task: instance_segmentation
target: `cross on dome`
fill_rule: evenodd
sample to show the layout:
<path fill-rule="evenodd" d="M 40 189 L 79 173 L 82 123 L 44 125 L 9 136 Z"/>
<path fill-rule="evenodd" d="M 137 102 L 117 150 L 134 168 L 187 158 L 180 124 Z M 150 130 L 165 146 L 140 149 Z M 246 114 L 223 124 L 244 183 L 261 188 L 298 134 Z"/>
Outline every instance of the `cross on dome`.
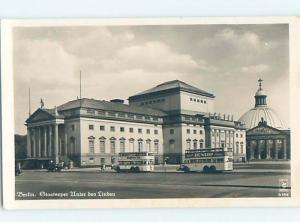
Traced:
<path fill-rule="evenodd" d="M 258 81 L 259 83 L 259 88 L 261 91 L 262 87 L 262 83 L 263 81 L 260 77 Z"/>

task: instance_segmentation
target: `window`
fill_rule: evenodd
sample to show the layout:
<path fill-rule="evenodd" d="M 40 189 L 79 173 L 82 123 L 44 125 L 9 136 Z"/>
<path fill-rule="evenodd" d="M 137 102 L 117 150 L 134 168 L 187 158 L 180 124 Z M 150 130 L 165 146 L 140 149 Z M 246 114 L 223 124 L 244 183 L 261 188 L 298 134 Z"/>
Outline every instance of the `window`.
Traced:
<path fill-rule="evenodd" d="M 125 113 L 118 113 L 118 117 L 120 117 L 124 118 L 125 117 Z"/>
<path fill-rule="evenodd" d="M 150 134 L 150 129 L 146 129 L 146 133 L 149 134 Z"/>
<path fill-rule="evenodd" d="M 191 141 L 189 140 L 187 140 L 187 149 L 191 149 Z"/>
<path fill-rule="evenodd" d="M 201 100 L 201 103 L 203 103 L 203 100 Z"/>
<path fill-rule="evenodd" d="M 120 140 L 120 152 L 125 152 L 125 140 L 121 139 L 123 140 Z"/>
<path fill-rule="evenodd" d="M 197 98 L 197 102 L 200 102 L 199 98 L 198 100 Z"/>
<path fill-rule="evenodd" d="M 142 134 L 140 133 L 142 133 L 142 129 L 140 127 L 138 130 L 138 133 Z"/>
<path fill-rule="evenodd" d="M 196 99 L 194 97 L 194 102 L 196 102 Z"/>
<path fill-rule="evenodd" d="M 170 134 L 174 134 L 174 129 L 170 129 Z"/>
<path fill-rule="evenodd" d="M 129 140 L 129 152 L 134 152 L 134 140 L 135 139 L 131 138 Z"/>
<path fill-rule="evenodd" d="M 158 118 L 157 117 L 153 117 L 153 121 L 158 121 Z"/>
<path fill-rule="evenodd" d="M 108 112 L 108 115 L 114 117 L 116 116 L 116 113 L 114 112 Z"/>
<path fill-rule="evenodd" d="M 105 153 L 105 139 L 100 139 L 100 153 L 103 154 Z"/>
<path fill-rule="evenodd" d="M 90 114 L 95 114 L 95 110 L 91 109 L 87 109 L 87 113 Z"/>
<path fill-rule="evenodd" d="M 111 154 L 115 154 L 116 153 L 115 140 L 113 139 L 112 138 L 110 142 Z"/>
<path fill-rule="evenodd" d="M 206 104 L 206 101 L 204 99 L 204 104 Z"/>
<path fill-rule="evenodd" d="M 127 117 L 131 119 L 134 119 L 134 114 L 128 114 Z"/>
<path fill-rule="evenodd" d="M 100 126 L 100 131 L 105 131 L 105 126 L 103 125 Z"/>
<path fill-rule="evenodd" d="M 151 120 L 150 116 L 145 116 L 145 120 Z"/>
<path fill-rule="evenodd" d="M 111 126 L 110 129 L 111 132 L 115 132 L 115 127 L 113 126 Z"/>
<path fill-rule="evenodd" d="M 94 163 L 94 158 L 89 158 L 89 161 L 91 164 Z"/>
<path fill-rule="evenodd" d="M 202 136 L 203 132 L 203 131 L 201 130 L 199 131 Z"/>
<path fill-rule="evenodd" d="M 104 111 L 99 110 L 98 113 L 98 115 L 105 115 L 107 113 Z"/>
<path fill-rule="evenodd" d="M 163 98 L 160 100 L 163 102 L 166 100 Z"/>
<path fill-rule="evenodd" d="M 193 98 L 190 98 L 190 101 L 193 101 Z"/>
<path fill-rule="evenodd" d="M 134 129 L 133 128 L 129 128 L 129 132 L 132 133 L 134 132 Z"/>
<path fill-rule="evenodd" d="M 158 141 L 155 141 L 154 144 L 154 153 L 158 153 L 159 151 L 159 145 Z"/>
<path fill-rule="evenodd" d="M 239 151 L 239 142 L 236 142 L 236 152 L 238 155 Z"/>
<path fill-rule="evenodd" d="M 193 134 L 197 134 L 197 130 L 193 130 Z"/>
<path fill-rule="evenodd" d="M 154 134 L 158 134 L 158 130 L 154 130 Z"/>
<path fill-rule="evenodd" d="M 190 134 L 190 129 L 187 129 L 186 133 L 187 131 L 187 134 Z"/>
<path fill-rule="evenodd" d="M 141 115 L 136 115 L 136 119 L 142 120 L 143 118 L 143 116 Z"/>
<path fill-rule="evenodd" d="M 146 151 L 149 152 L 151 151 L 151 140 L 149 139 L 147 140 L 146 141 Z"/>
<path fill-rule="evenodd" d="M 125 128 L 124 127 L 120 127 L 120 132 L 125 132 Z"/>
<path fill-rule="evenodd" d="M 236 137 L 238 137 L 238 134 L 236 132 Z"/>
<path fill-rule="evenodd" d="M 94 130 L 94 125 L 89 125 L 89 130 Z"/>
<path fill-rule="evenodd" d="M 240 150 L 243 155 L 244 152 L 243 147 L 244 149 L 243 145 L 243 142 L 241 142 L 240 145 Z"/>
<path fill-rule="evenodd" d="M 169 140 L 169 148 L 170 150 L 174 150 L 175 148 L 175 141 L 176 140 L 173 139 Z"/>
<path fill-rule="evenodd" d="M 94 139 L 90 139 L 89 142 L 89 152 L 90 154 L 94 154 Z"/>
<path fill-rule="evenodd" d="M 74 131 L 75 129 L 75 125 L 73 123 L 71 126 L 71 131 Z"/>
<path fill-rule="evenodd" d="M 243 134 L 240 134 L 240 137 L 243 138 Z"/>
<path fill-rule="evenodd" d="M 138 143 L 138 152 L 142 152 L 143 148 L 143 144 L 142 140 L 139 140 Z"/>
<path fill-rule="evenodd" d="M 193 149 L 197 149 L 197 140 L 193 140 Z"/>
<path fill-rule="evenodd" d="M 200 141 L 200 148 L 203 148 L 203 143 L 204 142 Z"/>

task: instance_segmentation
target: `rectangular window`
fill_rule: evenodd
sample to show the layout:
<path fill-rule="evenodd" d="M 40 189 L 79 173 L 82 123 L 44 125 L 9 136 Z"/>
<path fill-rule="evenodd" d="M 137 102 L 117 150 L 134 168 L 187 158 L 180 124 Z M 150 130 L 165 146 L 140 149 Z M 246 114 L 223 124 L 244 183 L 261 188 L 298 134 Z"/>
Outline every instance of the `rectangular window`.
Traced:
<path fill-rule="evenodd" d="M 186 133 L 187 131 L 187 134 L 190 134 L 190 129 L 187 129 Z"/>
<path fill-rule="evenodd" d="M 73 123 L 71 126 L 71 131 L 74 131 L 75 129 L 75 125 Z"/>
<path fill-rule="evenodd" d="M 142 152 L 143 150 L 143 145 L 142 141 L 138 141 L 138 152 Z"/>
<path fill-rule="evenodd" d="M 122 140 L 120 142 L 120 152 L 125 152 L 125 142 L 126 141 Z"/>
<path fill-rule="evenodd" d="M 124 118 L 125 117 L 125 113 L 118 113 L 118 117 Z"/>
<path fill-rule="evenodd" d="M 197 134 L 197 130 L 193 130 L 193 134 Z"/>
<path fill-rule="evenodd" d="M 191 142 L 189 141 L 187 141 L 187 149 L 191 149 Z"/>
<path fill-rule="evenodd" d="M 87 113 L 90 114 L 95 114 L 95 110 L 91 109 L 87 109 Z"/>
<path fill-rule="evenodd" d="M 129 152 L 134 152 L 134 141 L 130 141 L 129 144 Z"/>
<path fill-rule="evenodd" d="M 114 117 L 116 116 L 116 113 L 114 112 L 108 112 L 108 115 Z"/>
<path fill-rule="evenodd" d="M 170 134 L 174 134 L 174 129 L 170 129 Z"/>
<path fill-rule="evenodd" d="M 200 148 L 203 148 L 203 144 L 204 143 L 200 142 Z"/>
<path fill-rule="evenodd" d="M 201 129 L 200 132 L 201 136 L 203 133 L 203 131 Z"/>
<path fill-rule="evenodd" d="M 150 147 L 151 143 L 152 142 L 148 141 L 146 143 L 146 151 L 149 152 L 151 151 L 151 145 Z"/>
<path fill-rule="evenodd" d="M 103 125 L 100 126 L 100 131 L 105 131 L 105 126 Z"/>
<path fill-rule="evenodd" d="M 101 110 L 99 110 L 98 113 L 98 115 L 102 115 L 105 116 L 106 112 Z"/>
<path fill-rule="evenodd" d="M 151 120 L 150 116 L 145 116 L 145 120 Z"/>
<path fill-rule="evenodd" d="M 154 134 L 158 134 L 158 130 L 154 130 Z"/>
<path fill-rule="evenodd" d="M 149 134 L 150 134 L 150 129 L 146 129 L 146 133 Z"/>
<path fill-rule="evenodd" d="M 131 119 L 134 119 L 134 115 L 132 114 L 128 114 L 127 117 Z"/>
<path fill-rule="evenodd" d="M 153 121 L 158 121 L 158 118 L 157 117 L 153 117 Z"/>
<path fill-rule="evenodd" d="M 142 129 L 140 127 L 138 130 L 138 133 L 142 133 Z"/>
<path fill-rule="evenodd" d="M 89 125 L 89 130 L 94 130 L 94 125 Z"/>
<path fill-rule="evenodd" d="M 89 140 L 89 152 L 90 154 L 94 154 L 94 140 Z"/>
<path fill-rule="evenodd" d="M 110 143 L 111 147 L 110 146 L 111 150 L 111 154 L 115 154 L 116 152 L 115 141 L 113 140 L 112 139 Z"/>
<path fill-rule="evenodd" d="M 133 128 L 129 128 L 129 132 L 132 133 L 134 132 L 134 129 Z"/>
<path fill-rule="evenodd" d="M 100 140 L 100 153 L 103 154 L 105 153 L 105 140 Z"/>
<path fill-rule="evenodd" d="M 115 127 L 113 126 L 111 126 L 110 129 L 111 132 L 115 132 Z"/>
<path fill-rule="evenodd" d="M 240 134 L 240 137 L 243 138 L 243 134 Z"/>
<path fill-rule="evenodd" d="M 124 127 L 120 127 L 120 132 L 125 132 L 125 128 Z"/>

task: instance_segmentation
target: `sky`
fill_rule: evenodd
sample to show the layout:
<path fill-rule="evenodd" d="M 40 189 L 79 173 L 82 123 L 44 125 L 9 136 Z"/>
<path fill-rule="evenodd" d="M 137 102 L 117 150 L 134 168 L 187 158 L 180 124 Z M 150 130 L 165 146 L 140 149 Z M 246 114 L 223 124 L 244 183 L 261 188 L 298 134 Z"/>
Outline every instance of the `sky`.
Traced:
<path fill-rule="evenodd" d="M 126 99 L 132 95 L 153 87 L 163 82 L 177 79 L 214 94 L 215 98 L 215 109 L 217 113 L 233 114 L 235 121 L 248 110 L 254 107 L 254 95 L 258 87 L 258 79 L 263 78 L 263 88 L 268 94 L 267 101 L 268 105 L 277 111 L 285 126 L 289 128 L 289 47 L 288 24 L 272 24 L 270 25 L 198 25 L 100 26 L 82 27 L 78 26 L 52 27 L 15 27 L 13 33 L 13 51 L 15 122 L 15 130 L 17 134 L 26 134 L 25 121 L 28 117 L 29 108 L 28 101 L 28 89 L 31 89 L 31 114 L 40 107 L 40 100 L 43 99 L 46 108 L 51 108 L 75 99 L 79 96 L 79 73 L 82 72 L 82 97 L 106 100 L 117 98 Z"/>

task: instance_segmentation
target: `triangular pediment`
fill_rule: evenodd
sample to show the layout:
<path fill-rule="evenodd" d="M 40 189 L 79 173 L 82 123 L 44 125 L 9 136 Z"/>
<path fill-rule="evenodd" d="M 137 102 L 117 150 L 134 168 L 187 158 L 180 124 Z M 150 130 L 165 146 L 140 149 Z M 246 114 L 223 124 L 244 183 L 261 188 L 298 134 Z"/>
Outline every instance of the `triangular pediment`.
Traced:
<path fill-rule="evenodd" d="M 283 133 L 279 130 L 275 128 L 265 125 L 266 126 L 258 126 L 251 129 L 247 131 L 247 135 L 255 135 L 270 134 L 274 135 L 275 134 L 279 134 Z"/>
<path fill-rule="evenodd" d="M 55 119 L 53 118 L 55 117 L 48 112 L 42 109 L 39 109 L 35 111 L 26 121 L 28 123 L 33 122 L 37 122 L 42 121 Z"/>

